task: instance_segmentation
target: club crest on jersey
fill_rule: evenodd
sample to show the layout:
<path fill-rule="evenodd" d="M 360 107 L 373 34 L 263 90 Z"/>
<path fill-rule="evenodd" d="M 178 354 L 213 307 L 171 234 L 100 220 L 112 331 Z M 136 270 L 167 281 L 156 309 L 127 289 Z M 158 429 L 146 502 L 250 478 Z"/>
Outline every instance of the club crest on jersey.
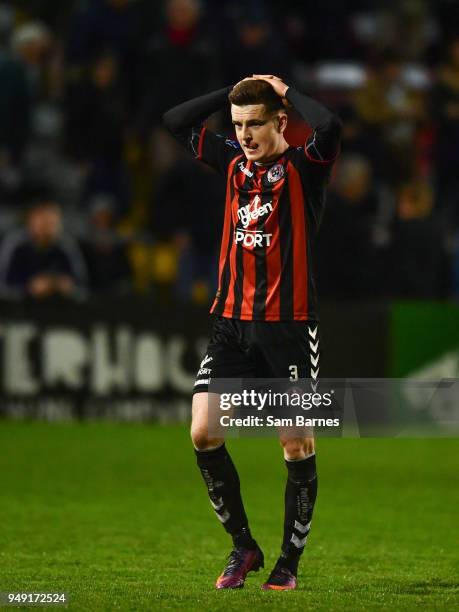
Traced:
<path fill-rule="evenodd" d="M 285 173 L 284 166 L 281 164 L 275 164 L 275 165 L 271 167 L 267 173 L 267 179 L 269 183 L 275 183 L 279 181 L 284 175 Z"/>
<path fill-rule="evenodd" d="M 240 171 L 244 174 L 250 178 L 252 178 L 254 174 L 245 167 L 244 162 L 240 162 L 238 165 Z"/>

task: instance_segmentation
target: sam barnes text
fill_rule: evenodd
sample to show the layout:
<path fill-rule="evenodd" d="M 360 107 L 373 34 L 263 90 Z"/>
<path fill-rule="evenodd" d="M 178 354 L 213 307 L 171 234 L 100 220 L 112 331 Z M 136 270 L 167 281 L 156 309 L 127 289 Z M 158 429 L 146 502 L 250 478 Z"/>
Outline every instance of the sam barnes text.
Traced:
<path fill-rule="evenodd" d="M 231 417 L 228 415 L 220 416 L 220 425 L 224 427 L 296 427 L 300 426 L 313 427 L 338 427 L 340 424 L 340 418 L 307 418 L 299 414 L 293 418 L 278 418 L 271 415 L 264 417 L 251 415 L 241 418 Z"/>

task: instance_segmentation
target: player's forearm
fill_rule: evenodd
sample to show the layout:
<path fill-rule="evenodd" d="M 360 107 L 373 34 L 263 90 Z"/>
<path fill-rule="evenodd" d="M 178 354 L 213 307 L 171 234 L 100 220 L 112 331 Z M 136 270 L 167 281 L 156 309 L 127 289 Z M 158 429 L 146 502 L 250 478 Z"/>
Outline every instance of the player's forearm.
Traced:
<path fill-rule="evenodd" d="M 286 94 L 286 98 L 300 114 L 305 121 L 315 130 L 321 127 L 334 122 L 341 124 L 339 118 L 322 104 L 308 96 L 301 93 L 292 87 L 288 87 Z"/>
<path fill-rule="evenodd" d="M 342 123 L 338 116 L 333 113 L 322 104 L 311 98 L 297 91 L 295 88 L 289 87 L 286 93 L 286 98 L 294 107 L 299 112 L 302 117 L 314 131 L 313 147 L 320 158 L 327 159 L 334 158 L 338 152 L 342 129 Z"/>
<path fill-rule="evenodd" d="M 183 103 L 167 111 L 163 116 L 163 121 L 166 126 L 173 134 L 180 135 L 183 131 L 199 125 L 212 114 L 224 106 L 228 99 L 228 95 L 233 86 L 229 86 Z"/>

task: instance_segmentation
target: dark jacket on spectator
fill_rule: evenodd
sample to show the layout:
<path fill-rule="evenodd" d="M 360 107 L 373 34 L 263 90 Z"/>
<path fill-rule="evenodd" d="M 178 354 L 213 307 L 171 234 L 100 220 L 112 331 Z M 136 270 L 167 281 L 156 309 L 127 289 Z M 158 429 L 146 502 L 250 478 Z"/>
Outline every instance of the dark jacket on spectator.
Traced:
<path fill-rule="evenodd" d="M 62 235 L 52 244 L 42 249 L 33 242 L 26 230 L 20 230 L 6 237 L 0 250 L 0 290 L 4 297 L 24 297 L 27 293 L 28 284 L 36 276 L 41 274 L 52 275 L 62 275 L 70 277 L 74 281 L 77 292 L 81 294 L 85 294 L 87 283 L 87 273 L 85 264 L 79 248 L 76 243 L 70 236 Z"/>

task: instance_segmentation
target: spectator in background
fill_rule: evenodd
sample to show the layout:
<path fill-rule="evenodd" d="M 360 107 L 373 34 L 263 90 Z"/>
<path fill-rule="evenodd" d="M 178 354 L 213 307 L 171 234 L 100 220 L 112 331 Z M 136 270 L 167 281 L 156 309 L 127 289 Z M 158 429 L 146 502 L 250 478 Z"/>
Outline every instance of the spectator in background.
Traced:
<path fill-rule="evenodd" d="M 327 2 L 310 2 L 306 4 L 297 0 L 284 0 L 280 2 L 272 3 L 272 9 L 275 13 L 275 25 L 281 23 L 291 47 L 298 58 L 307 63 L 315 63 L 345 57 L 349 59 L 358 59 L 362 57 L 361 48 L 356 47 L 356 38 L 352 30 L 350 21 L 354 13 L 363 9 L 362 4 L 359 0 L 346 0 L 346 2 L 334 2 L 332 6 Z"/>
<path fill-rule="evenodd" d="M 41 198 L 29 209 L 26 229 L 12 232 L 5 237 L 0 250 L 0 289 L 3 296 L 16 298 L 29 297 L 39 299 L 57 295 L 69 297 L 82 297 L 86 295 L 87 273 L 83 258 L 76 242 L 62 231 L 61 212 L 58 204 L 48 198 Z"/>
<path fill-rule="evenodd" d="M 358 113 L 366 125 L 371 131 L 373 137 L 384 143 L 387 168 L 387 177 L 394 181 L 405 180 L 413 175 L 415 155 L 415 140 L 417 123 L 423 115 L 423 101 L 421 95 L 413 90 L 405 81 L 403 77 L 403 64 L 400 57 L 391 50 L 386 50 L 382 58 L 380 67 L 372 72 L 367 81 L 357 95 L 356 100 Z"/>
<path fill-rule="evenodd" d="M 451 41 L 448 50 L 448 58 L 446 63 L 439 68 L 438 83 L 435 89 L 432 104 L 432 110 L 437 123 L 436 129 L 435 164 L 436 176 L 437 204 L 447 215 L 455 227 L 459 227 L 459 175 L 458 171 L 459 163 L 459 36 Z"/>
<path fill-rule="evenodd" d="M 206 27 L 203 2 L 199 0 L 164 0 L 164 23 L 162 29 L 147 38 L 144 49 L 144 60 L 139 75 L 143 92 L 141 108 L 135 123 L 137 135 L 148 142 L 149 175 L 154 181 L 176 161 L 180 154 L 180 149 L 174 139 L 164 129 L 161 124 L 162 113 L 183 100 L 192 98 L 218 87 L 221 82 L 218 46 Z"/>
<path fill-rule="evenodd" d="M 411 62 L 422 61 L 438 37 L 438 27 L 432 12 L 434 3 L 427 0 L 396 0 L 392 2 L 385 2 L 380 4 L 379 11 L 375 14 L 377 28 L 373 37 L 373 44 L 381 49 L 388 48 L 394 49 L 404 61 Z"/>
<path fill-rule="evenodd" d="M 12 38 L 11 53 L 1 50 L 0 55 L 0 195 L 7 198 L 13 197 L 20 186 L 21 180 L 21 166 L 26 148 L 31 134 L 32 114 L 33 103 L 38 99 L 41 87 L 41 70 L 43 61 L 49 46 L 50 39 L 48 29 L 39 22 L 29 22 L 15 30 Z"/>
<path fill-rule="evenodd" d="M 438 297 L 441 290 L 442 276 L 441 272 L 445 265 L 445 257 L 441 229 L 435 217 L 432 213 L 433 203 L 433 191 L 427 183 L 419 181 L 413 181 L 402 186 L 399 191 L 395 217 L 391 232 L 391 238 L 386 258 L 385 278 L 389 289 L 389 295 L 396 298 L 433 299 Z"/>
<path fill-rule="evenodd" d="M 376 197 L 372 190 L 372 179 L 371 166 L 365 158 L 355 155 L 342 157 L 337 167 L 337 174 L 329 192 L 324 217 L 317 240 L 317 280 L 320 297 L 349 299 L 371 298 L 378 292 L 377 251 L 372 241 L 377 205 Z"/>
<path fill-rule="evenodd" d="M 129 180 L 124 159 L 124 138 L 127 127 L 128 109 L 125 93 L 119 78 L 118 61 L 111 51 L 104 51 L 92 61 L 88 78 L 78 82 L 69 88 L 66 103 L 67 114 L 66 135 L 67 148 L 72 157 L 80 163 L 86 175 L 86 185 L 83 197 L 88 202 L 93 195 L 102 192 L 112 196 L 116 204 L 115 214 L 119 215 L 127 211 L 130 199 Z"/>
<path fill-rule="evenodd" d="M 373 178 L 382 178 L 384 175 L 384 167 L 385 159 L 384 149 L 379 139 L 375 138 L 371 131 L 366 128 L 361 118 L 353 106 L 347 104 L 339 108 L 337 113 L 343 123 L 341 146 L 342 155 L 356 155 L 364 157 L 370 162 Z"/>
<path fill-rule="evenodd" d="M 115 226 L 114 206 L 111 198 L 101 194 L 94 197 L 90 205 L 89 226 L 86 236 L 82 243 L 82 248 L 88 268 L 90 288 L 93 295 L 109 295 L 125 293 L 132 289 L 132 274 L 126 250 L 126 243 L 119 234 Z"/>
<path fill-rule="evenodd" d="M 142 30 L 142 13 L 140 3 L 129 0 L 90 0 L 90 2 L 78 2 L 76 8 L 71 15 L 67 45 L 68 75 L 72 83 L 83 77 L 87 67 L 95 57 L 102 53 L 107 49 L 111 49 L 118 59 L 123 82 L 126 88 L 130 103 L 135 104 L 137 95 L 136 84 L 136 67 L 139 62 L 139 36 Z"/>
<path fill-rule="evenodd" d="M 141 128 L 147 128 L 160 123 L 160 117 L 165 110 L 186 99 L 190 99 L 218 87 L 220 81 L 217 45 L 204 27 L 202 4 L 199 0 L 167 0 L 165 4 L 165 24 L 162 31 L 152 36 L 146 43 L 145 56 L 145 64 L 141 76 L 145 94 L 142 106 Z"/>
<path fill-rule="evenodd" d="M 16 57 L 25 69 L 30 88 L 31 94 L 34 99 L 38 98 L 42 92 L 42 72 L 51 44 L 51 34 L 47 27 L 42 23 L 38 21 L 32 21 L 26 23 L 15 30 L 12 37 L 11 44 L 12 50 Z"/>
<path fill-rule="evenodd" d="M 178 250 L 178 271 L 175 286 L 176 295 L 181 299 L 187 301 L 192 299 L 197 287 L 206 289 L 201 294 L 207 293 L 207 297 L 216 290 L 217 278 L 216 264 L 220 230 L 223 218 L 223 209 L 221 205 L 224 194 L 224 183 L 218 174 L 203 164 L 195 164 L 194 160 L 182 158 L 160 179 L 153 197 L 153 214 L 152 233 L 156 238 L 174 240 Z M 206 198 L 202 199 L 203 185 L 205 185 Z"/>
<path fill-rule="evenodd" d="M 242 13 L 238 18 L 225 41 L 225 48 L 222 67 L 225 75 L 225 84 L 234 84 L 249 74 L 274 74 L 282 76 L 287 82 L 291 77 L 292 59 L 289 54 L 288 49 L 277 30 L 271 24 L 268 12 L 261 2 L 243 3 Z"/>

